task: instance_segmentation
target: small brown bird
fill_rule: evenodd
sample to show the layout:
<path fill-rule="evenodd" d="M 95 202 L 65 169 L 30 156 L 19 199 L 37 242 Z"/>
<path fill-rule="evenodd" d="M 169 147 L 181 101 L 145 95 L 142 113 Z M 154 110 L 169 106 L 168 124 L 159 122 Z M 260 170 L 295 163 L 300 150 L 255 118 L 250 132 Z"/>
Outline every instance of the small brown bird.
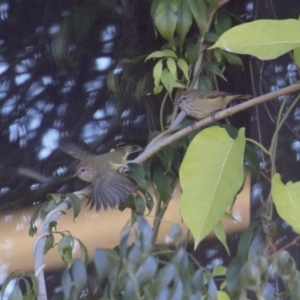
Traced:
<path fill-rule="evenodd" d="M 124 175 L 118 172 L 119 169 L 126 167 L 127 159 L 128 154 L 139 151 L 143 148 L 135 145 L 128 145 L 116 148 L 107 153 L 99 155 L 93 154 L 79 145 L 70 142 L 61 144 L 61 149 L 68 154 L 81 161 L 76 167 L 76 174 L 73 176 L 78 176 L 81 180 L 92 183 L 92 189 L 91 196 L 88 203 L 91 203 L 91 209 L 95 206 L 97 211 L 101 209 L 102 205 L 105 210 L 109 207 L 112 208 L 124 201 L 134 191 L 134 184 Z"/>
<path fill-rule="evenodd" d="M 193 117 L 197 119 L 202 119 L 209 116 L 213 116 L 216 111 L 225 109 L 230 102 L 235 99 L 249 99 L 253 96 L 249 95 L 233 95 L 225 92 L 215 91 L 202 91 L 192 89 L 180 93 L 176 100 L 174 101 L 174 105 L 178 105 L 187 115 Z"/>

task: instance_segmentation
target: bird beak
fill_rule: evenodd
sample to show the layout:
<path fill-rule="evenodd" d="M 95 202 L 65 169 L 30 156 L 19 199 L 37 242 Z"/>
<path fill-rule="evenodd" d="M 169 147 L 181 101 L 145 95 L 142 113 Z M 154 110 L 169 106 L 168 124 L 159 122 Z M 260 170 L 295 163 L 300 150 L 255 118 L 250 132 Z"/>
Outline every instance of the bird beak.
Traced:
<path fill-rule="evenodd" d="M 174 106 L 178 105 L 179 103 L 178 99 L 177 101 L 176 99 L 173 103 Z"/>

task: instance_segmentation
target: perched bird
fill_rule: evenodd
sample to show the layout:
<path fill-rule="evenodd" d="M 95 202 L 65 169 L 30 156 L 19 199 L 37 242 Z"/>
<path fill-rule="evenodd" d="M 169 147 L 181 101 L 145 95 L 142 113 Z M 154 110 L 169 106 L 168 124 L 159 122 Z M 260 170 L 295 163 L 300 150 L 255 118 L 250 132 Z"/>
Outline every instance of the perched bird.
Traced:
<path fill-rule="evenodd" d="M 80 160 L 79 164 L 76 167 L 76 172 L 74 176 L 78 176 L 81 180 L 92 183 L 92 189 L 91 196 L 88 203 L 91 203 L 91 209 L 95 206 L 97 211 L 102 207 L 106 210 L 109 206 L 112 208 L 124 201 L 134 191 L 134 184 L 124 175 L 117 171 L 120 169 L 126 167 L 127 160 L 127 156 L 131 153 L 139 151 L 143 148 L 135 145 L 128 145 L 119 147 L 107 153 L 99 155 L 92 154 L 91 151 L 85 149 L 79 145 L 70 142 L 62 143 L 60 148 L 65 152 L 75 158 Z"/>
<path fill-rule="evenodd" d="M 235 99 L 248 99 L 252 97 L 251 95 L 233 95 L 225 92 L 215 91 L 202 91 L 192 89 L 180 93 L 176 100 L 174 101 L 174 105 L 178 105 L 187 115 L 193 117 L 197 119 L 202 119 L 209 116 L 213 116 L 216 111 L 225 109 L 230 102 Z"/>

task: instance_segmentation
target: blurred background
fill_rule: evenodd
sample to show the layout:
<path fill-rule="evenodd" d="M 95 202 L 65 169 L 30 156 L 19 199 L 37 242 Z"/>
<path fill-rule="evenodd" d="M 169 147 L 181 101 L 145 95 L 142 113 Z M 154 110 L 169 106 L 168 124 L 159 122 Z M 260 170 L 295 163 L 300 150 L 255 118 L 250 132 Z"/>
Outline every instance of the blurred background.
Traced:
<path fill-rule="evenodd" d="M 1 32 L 0 37 L 0 225 L 0 285 L 10 272 L 16 269 L 32 270 L 34 237 L 28 237 L 29 221 L 37 205 L 47 201 L 46 193 L 71 192 L 81 189 L 84 185 L 78 178 L 70 179 L 72 158 L 58 149 L 59 141 L 65 138 L 88 143 L 96 153 L 105 153 L 121 142 L 138 144 L 144 147 L 148 143 L 149 133 L 160 129 L 159 120 L 161 96 L 153 96 L 152 62 L 143 63 L 147 55 L 163 46 L 164 41 L 155 35 L 150 14 L 151 0 L 118 0 L 58 1 L 18 0 L 20 1 L 0 1 Z M 262 62 L 254 58 L 244 57 L 244 69 L 234 66 L 228 66 L 224 74 L 228 82 L 218 80 L 219 89 L 230 92 L 251 94 L 256 96 L 281 88 L 298 80 L 298 71 L 288 54 L 275 61 Z M 74 224 L 70 214 L 63 217 L 59 226 L 69 230 L 86 244 L 91 253 L 95 247 L 113 247 L 118 244 L 120 231 L 131 215 L 129 208 L 122 212 L 115 210 L 95 212 L 85 209 Z M 293 0 L 244 1 L 232 0 L 222 8 L 227 12 L 234 13 L 246 21 L 264 18 L 298 18 L 300 7 L 299 1 Z M 268 146 L 274 127 L 274 117 L 280 105 L 280 99 L 234 116 L 229 121 L 236 127 L 246 126 L 248 136 L 259 140 Z M 278 168 L 287 180 L 299 180 L 299 162 L 300 144 L 299 121 L 300 111 L 298 107 L 284 129 L 280 143 Z M 232 223 L 226 227 L 229 234 L 228 242 L 233 254 L 236 248 L 237 233 L 249 224 L 250 214 L 250 197 L 252 213 L 261 204 L 260 200 L 268 190 L 268 182 L 252 180 L 252 189 L 250 193 L 250 177 L 237 203 L 236 212 L 240 223 Z M 206 266 L 228 262 L 228 256 L 218 241 L 210 239 L 203 242 L 193 254 Z M 60 266 L 55 259 L 59 256 L 54 248 L 48 256 L 49 267 L 46 279 L 51 297 L 55 298 L 60 292 Z M 163 242 L 168 229 L 175 223 L 181 221 L 178 209 L 178 187 L 162 226 L 159 241 Z M 167 101 L 164 114 L 171 115 L 173 108 L 171 101 Z M 282 234 L 290 234 L 287 228 L 282 224 Z"/>

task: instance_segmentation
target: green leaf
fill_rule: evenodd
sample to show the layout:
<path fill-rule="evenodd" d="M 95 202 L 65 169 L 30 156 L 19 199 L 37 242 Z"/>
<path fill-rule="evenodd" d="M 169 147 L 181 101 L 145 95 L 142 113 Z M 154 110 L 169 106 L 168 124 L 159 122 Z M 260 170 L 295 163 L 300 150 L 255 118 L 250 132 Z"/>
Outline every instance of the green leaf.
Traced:
<path fill-rule="evenodd" d="M 155 87 L 159 85 L 161 79 L 162 71 L 162 60 L 159 60 L 154 67 L 153 70 L 154 83 Z"/>
<path fill-rule="evenodd" d="M 101 283 L 107 278 L 107 277 L 111 268 L 109 259 L 107 255 L 104 251 L 100 249 L 96 249 L 95 251 L 94 258 L 94 263 L 98 278 L 100 284 Z"/>
<path fill-rule="evenodd" d="M 141 165 L 137 164 L 129 163 L 131 164 L 128 164 L 129 169 L 130 170 L 125 173 L 134 180 L 139 186 L 142 192 L 145 193 L 147 192 L 147 182 L 146 182 L 144 169 Z"/>
<path fill-rule="evenodd" d="M 207 76 L 201 75 L 199 76 L 198 85 L 198 89 L 201 90 L 213 90 L 213 87 L 211 82 Z"/>
<path fill-rule="evenodd" d="M 231 28 L 232 24 L 231 19 L 227 14 L 223 13 L 217 13 L 216 17 L 215 26 L 214 26 L 216 31 L 219 36 L 223 34 L 223 33 Z"/>
<path fill-rule="evenodd" d="M 58 244 L 58 250 L 63 260 L 69 268 L 71 266 L 73 261 L 72 256 L 72 252 L 74 241 L 73 237 L 72 237 L 68 235 L 63 237 Z"/>
<path fill-rule="evenodd" d="M 172 45 L 173 43 L 173 38 L 176 26 L 177 20 L 177 13 L 178 9 L 176 0 L 164 0 L 157 5 L 154 18 L 154 22 L 157 29 L 162 36 L 163 37 Z"/>
<path fill-rule="evenodd" d="M 77 242 L 79 243 L 81 254 L 81 260 L 85 263 L 83 264 L 87 265 L 89 261 L 89 257 L 88 252 L 86 247 L 82 242 L 80 239 L 76 238 Z"/>
<path fill-rule="evenodd" d="M 178 0 L 178 17 L 176 25 L 176 32 L 179 39 L 180 45 L 181 47 L 184 42 L 186 35 L 190 29 L 191 26 L 193 21 L 192 14 L 192 13 L 188 4 L 186 0 Z"/>
<path fill-rule="evenodd" d="M 54 236 L 52 233 L 48 235 L 46 241 L 44 250 L 44 254 L 46 254 L 52 247 L 53 249 L 54 241 L 55 243 Z"/>
<path fill-rule="evenodd" d="M 165 170 L 161 165 L 157 165 L 155 168 L 153 176 L 153 182 L 155 185 L 155 191 L 157 199 L 157 200 L 166 201 L 171 198 L 172 186 L 172 177 L 168 172 L 167 174 Z"/>
<path fill-rule="evenodd" d="M 238 284 L 241 268 L 242 270 L 243 264 L 243 263 L 240 257 L 241 256 L 236 256 L 235 258 L 231 260 L 229 264 L 227 269 L 226 276 L 227 287 L 230 294 L 234 294 L 234 293 L 238 288 Z"/>
<path fill-rule="evenodd" d="M 35 223 L 40 212 L 42 206 L 40 204 L 35 211 L 30 221 L 29 232 L 29 236 L 34 236 L 35 233 L 36 235 L 37 230 L 37 226 L 36 228 Z"/>
<path fill-rule="evenodd" d="M 205 35 L 207 23 L 207 7 L 204 0 L 187 0 L 188 4 L 189 4 L 190 8 L 198 27 L 202 37 Z"/>
<path fill-rule="evenodd" d="M 218 265 L 214 267 L 213 270 L 213 275 L 214 277 L 219 276 L 225 276 L 227 271 L 227 267 L 220 265 Z"/>
<path fill-rule="evenodd" d="M 170 72 L 173 76 L 176 81 L 177 79 L 177 69 L 176 64 L 174 60 L 174 59 L 169 57 L 167 60 L 167 66 Z"/>
<path fill-rule="evenodd" d="M 253 235 L 253 227 L 250 227 L 246 229 L 241 236 L 238 245 L 238 253 L 244 263 L 246 262 L 248 258 L 248 254 L 251 242 Z"/>
<path fill-rule="evenodd" d="M 300 232 L 300 203 L 299 199 L 300 191 L 300 182 L 293 183 L 289 181 L 285 186 L 282 182 L 280 178 L 280 174 L 276 173 L 272 179 L 272 186 L 271 190 L 274 203 L 276 207 L 277 211 L 281 218 L 291 225 L 295 231 Z"/>
<path fill-rule="evenodd" d="M 166 89 L 169 94 L 170 95 L 171 95 L 173 90 L 175 86 L 175 79 L 167 69 L 164 69 L 162 72 L 162 74 L 161 79 L 162 83 Z"/>
<path fill-rule="evenodd" d="M 222 72 L 217 64 L 212 62 L 210 62 L 204 65 L 205 69 L 209 70 L 209 71 L 225 80 L 226 82 L 227 80 L 224 76 Z"/>
<path fill-rule="evenodd" d="M 220 220 L 214 229 L 215 234 L 218 239 L 222 244 L 226 250 L 228 255 L 230 255 L 230 252 L 228 246 L 226 237 L 226 233 L 222 223 Z"/>
<path fill-rule="evenodd" d="M 288 52 L 289 51 L 300 47 L 300 23 L 298 20 L 290 19 L 284 20 L 259 20 L 236 26 L 225 32 L 213 46 L 208 49 L 212 49 L 218 47 L 230 52 L 241 54 L 246 54 L 254 56 L 262 60 L 274 59 Z"/>
<path fill-rule="evenodd" d="M 64 195 L 60 193 L 49 193 L 51 194 L 47 194 L 47 198 L 49 202 L 52 200 L 54 200 L 56 204 L 60 203 L 62 198 Z"/>
<path fill-rule="evenodd" d="M 135 210 L 138 214 L 143 215 L 144 215 L 146 207 L 146 205 L 144 200 L 138 193 L 134 198 Z"/>
<path fill-rule="evenodd" d="M 295 50 L 294 48 L 293 54 L 294 60 L 298 67 L 299 69 L 300 67 L 300 48 L 296 48 Z"/>
<path fill-rule="evenodd" d="M 243 156 L 245 144 L 244 128 L 240 129 L 237 137 L 234 141 L 224 129 L 217 126 L 205 129 L 198 133 L 191 143 L 182 162 L 179 173 L 180 181 L 183 192 L 180 201 L 180 209 L 183 220 L 194 236 L 196 247 L 202 239 L 214 229 L 224 214 L 226 210 L 233 202 L 244 180 L 243 163 Z"/>
<path fill-rule="evenodd" d="M 157 85 L 159 86 L 155 86 L 153 92 L 156 96 L 158 94 L 163 90 L 163 86 L 161 85 Z"/>
<path fill-rule="evenodd" d="M 223 51 L 223 55 L 228 62 L 229 63 L 233 65 L 235 65 L 243 67 L 243 62 L 241 58 L 237 55 L 236 54 L 225 51 Z"/>
<path fill-rule="evenodd" d="M 79 214 L 81 210 L 81 201 L 77 195 L 71 193 L 67 193 L 66 195 L 68 198 L 68 199 L 70 202 L 73 209 L 73 222 L 75 219 Z"/>
<path fill-rule="evenodd" d="M 186 50 L 184 54 L 185 57 L 189 63 L 193 65 L 197 60 L 198 59 L 198 55 L 199 51 L 197 46 L 194 43 L 188 42 L 186 46 Z"/>
<path fill-rule="evenodd" d="M 77 259 L 76 259 L 73 264 L 71 269 L 73 281 L 73 286 L 75 295 L 74 299 L 78 299 L 81 293 L 86 286 L 87 284 L 87 272 L 84 265 L 81 260 Z"/>
<path fill-rule="evenodd" d="M 222 291 L 218 291 L 217 294 L 217 300 L 230 300 L 230 299 L 227 293 L 226 293 Z"/>
<path fill-rule="evenodd" d="M 177 62 L 178 66 L 182 71 L 184 75 L 186 80 L 189 81 L 189 77 L 188 73 L 189 69 L 188 65 L 186 61 L 180 58 L 179 58 Z"/>
<path fill-rule="evenodd" d="M 65 269 L 62 275 L 61 284 L 62 284 L 62 288 L 64 296 L 64 299 L 70 299 L 71 292 L 72 288 L 72 279 L 70 274 L 68 270 L 69 269 Z"/>

